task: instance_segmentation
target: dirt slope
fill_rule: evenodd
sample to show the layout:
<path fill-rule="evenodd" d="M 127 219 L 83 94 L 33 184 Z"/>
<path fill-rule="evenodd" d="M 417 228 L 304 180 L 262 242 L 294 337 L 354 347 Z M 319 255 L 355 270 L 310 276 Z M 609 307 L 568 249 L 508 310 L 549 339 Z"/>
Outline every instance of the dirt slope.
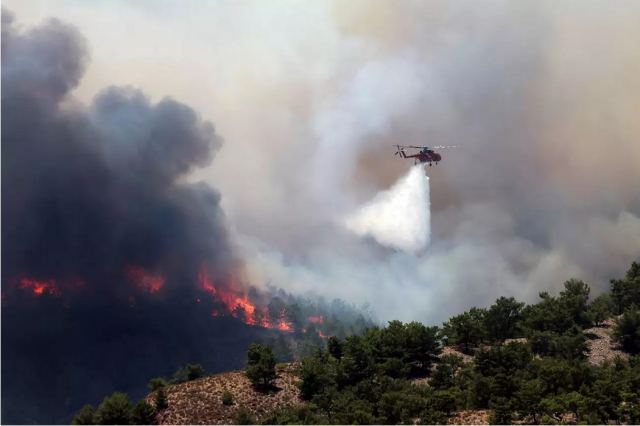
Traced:
<path fill-rule="evenodd" d="M 255 391 L 243 371 L 237 371 L 220 374 L 167 387 L 168 407 L 158 415 L 158 424 L 233 424 L 234 415 L 240 406 L 244 406 L 259 419 L 273 410 L 290 406 L 301 404 L 299 393 L 296 383 L 297 379 L 293 373 L 296 366 L 292 364 L 278 365 L 278 378 L 275 385 L 279 390 L 270 394 L 263 394 Z M 223 391 L 227 390 L 233 394 L 234 404 L 229 406 L 223 405 L 221 399 Z M 153 402 L 152 396 L 147 396 L 148 401 Z"/>
<path fill-rule="evenodd" d="M 624 358 L 628 358 L 627 354 L 620 350 L 619 346 L 612 340 L 612 334 L 615 323 L 614 319 L 605 320 L 601 326 L 588 329 L 585 329 L 584 332 L 588 339 L 587 343 L 589 352 L 588 355 L 588 361 L 594 365 L 599 365 L 607 361 L 612 361 L 617 356 Z"/>

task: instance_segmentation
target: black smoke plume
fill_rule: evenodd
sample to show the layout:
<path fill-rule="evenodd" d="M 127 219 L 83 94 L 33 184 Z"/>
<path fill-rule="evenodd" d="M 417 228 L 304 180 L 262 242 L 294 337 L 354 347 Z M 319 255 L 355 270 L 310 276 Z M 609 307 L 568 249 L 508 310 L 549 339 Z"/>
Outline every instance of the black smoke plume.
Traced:
<path fill-rule="evenodd" d="M 238 266 L 226 232 L 218 193 L 205 184 L 184 182 L 184 176 L 193 169 L 210 163 L 222 142 L 213 125 L 201 119 L 193 109 L 168 97 L 156 103 L 135 89 L 111 87 L 98 94 L 90 106 L 81 105 L 70 96 L 78 84 L 88 63 L 88 47 L 75 29 L 54 19 L 28 32 L 17 31 L 10 11 L 2 10 L 2 423 L 69 423 L 71 414 L 87 402 L 95 403 L 106 394 L 116 390 L 132 391 L 139 398 L 150 377 L 169 374 L 185 362 L 201 362 L 211 371 L 241 367 L 247 345 L 266 331 L 230 318 L 211 318 L 216 302 L 198 286 L 198 274 L 204 264 L 213 279 L 226 280 Z"/>

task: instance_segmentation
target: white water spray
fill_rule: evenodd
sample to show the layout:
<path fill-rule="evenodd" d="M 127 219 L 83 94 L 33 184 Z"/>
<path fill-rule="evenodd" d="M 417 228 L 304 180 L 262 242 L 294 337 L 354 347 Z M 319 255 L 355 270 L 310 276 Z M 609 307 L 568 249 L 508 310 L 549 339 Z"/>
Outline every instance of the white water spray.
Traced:
<path fill-rule="evenodd" d="M 423 166 L 418 164 L 412 168 L 409 173 L 401 178 L 388 190 L 380 192 L 370 201 L 345 218 L 344 223 L 349 230 L 361 237 L 371 237 L 381 245 L 405 251 L 411 253 L 416 253 L 426 247 L 430 239 L 430 194 L 429 179 L 425 174 Z"/>

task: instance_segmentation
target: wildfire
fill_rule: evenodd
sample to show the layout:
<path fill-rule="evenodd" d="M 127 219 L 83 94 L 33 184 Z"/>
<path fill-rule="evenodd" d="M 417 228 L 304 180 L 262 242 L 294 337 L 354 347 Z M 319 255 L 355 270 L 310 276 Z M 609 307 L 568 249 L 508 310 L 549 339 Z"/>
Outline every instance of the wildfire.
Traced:
<path fill-rule="evenodd" d="M 209 275 L 206 265 L 203 265 L 199 273 L 199 281 L 203 290 L 215 297 L 223 303 L 229 312 L 234 316 L 240 316 L 243 311 L 245 318 L 245 322 L 250 325 L 256 325 L 255 317 L 256 308 L 246 295 L 233 294 L 232 291 L 223 290 L 222 288 L 218 288 L 214 285 L 213 281 Z M 222 315 L 217 311 L 212 312 L 212 316 L 218 316 Z"/>
<path fill-rule="evenodd" d="M 60 296 L 60 291 L 57 285 L 56 280 L 52 279 L 44 280 L 39 280 L 27 277 L 21 277 L 19 280 L 19 288 L 30 291 L 36 296 L 42 296 L 43 294 L 47 294 L 55 296 Z"/>
<path fill-rule="evenodd" d="M 227 314 L 243 320 L 246 324 L 260 326 L 266 328 L 273 328 L 289 332 L 293 331 L 293 327 L 285 320 L 283 312 L 279 317 L 277 323 L 272 323 L 269 318 L 267 307 L 258 307 L 249 299 L 248 295 L 235 290 L 238 286 L 233 279 L 229 279 L 224 286 L 220 285 L 216 286 L 210 275 L 207 266 L 203 265 L 200 270 L 198 278 L 201 288 L 218 300 L 226 307 Z M 211 316 L 220 316 L 223 314 L 218 310 L 213 310 Z"/>
<path fill-rule="evenodd" d="M 133 283 L 140 289 L 152 293 L 156 293 L 160 291 L 164 285 L 166 279 L 160 274 L 155 274 L 148 271 L 143 267 L 135 265 L 130 265 L 124 268 L 124 274 L 127 279 Z"/>
<path fill-rule="evenodd" d="M 312 315 L 314 316 L 310 316 L 307 318 L 309 322 L 317 325 L 319 324 L 323 324 L 324 322 L 324 316 L 320 315 Z"/>

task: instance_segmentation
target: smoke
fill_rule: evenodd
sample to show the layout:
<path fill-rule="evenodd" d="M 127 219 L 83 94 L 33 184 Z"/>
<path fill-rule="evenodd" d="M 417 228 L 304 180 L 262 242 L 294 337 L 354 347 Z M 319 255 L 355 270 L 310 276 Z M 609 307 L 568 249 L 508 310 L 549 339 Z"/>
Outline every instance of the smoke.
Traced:
<path fill-rule="evenodd" d="M 46 280 L 78 273 L 127 300 L 130 285 L 104 272 L 118 270 L 129 255 L 153 277 L 164 273 L 166 297 L 177 303 L 191 293 L 178 283 L 192 282 L 204 257 L 220 273 L 244 263 L 247 281 L 369 304 L 380 319 L 421 320 L 433 324 L 474 305 L 487 305 L 503 294 L 533 303 L 539 291 L 557 289 L 570 277 L 586 279 L 595 293 L 608 287 L 608 279 L 620 275 L 640 253 L 640 123 L 636 118 L 640 93 L 640 62 L 635 41 L 640 37 L 638 2 L 528 1 L 457 2 L 367 1 L 267 4 L 257 1 L 149 5 L 105 5 L 98 11 L 75 2 L 29 8 L 27 2 L 6 0 L 23 14 L 39 20 L 35 11 L 68 17 L 88 35 L 95 61 L 88 65 L 85 45 L 64 26 L 17 34 L 11 20 L 3 15 L 3 107 L 11 98 L 12 108 L 3 108 L 3 279 L 28 268 Z M 409 166 L 393 157 L 392 145 L 459 145 L 460 149 L 443 152 L 441 164 L 430 169 L 431 234 L 428 249 L 415 251 L 391 250 L 347 230 L 343 220 L 403 177 Z M 170 92 L 214 120 L 228 142 L 217 152 L 218 134 L 208 150 L 216 163 L 202 167 L 202 142 L 212 130 L 177 101 L 159 101 Z M 163 107 L 178 114 L 188 150 L 146 136 L 165 132 Z M 148 97 L 132 89 L 112 89 L 102 94 L 118 102 L 93 102 L 94 94 L 113 82 L 143 88 Z M 79 272 L 66 262 L 62 252 L 78 258 Z M 199 179 L 214 183 L 219 192 L 192 182 Z M 90 106 L 80 105 L 69 96 L 71 89 Z M 165 149 L 170 161 L 152 161 Z M 152 212 L 153 219 L 141 219 L 141 212 Z M 82 211 L 91 221 L 76 221 Z M 29 221 L 40 210 L 47 215 Z"/>
<path fill-rule="evenodd" d="M 15 27 L 12 13 L 2 9 L 2 27 L 2 421 L 10 423 L 68 423 L 73 412 L 115 390 L 130 391 L 135 399 L 143 395 L 145 383 L 152 377 L 169 374 L 187 362 L 201 362 L 210 372 L 242 367 L 248 343 L 265 338 L 271 326 L 294 331 L 292 323 L 284 320 L 286 294 L 272 300 L 266 292 L 249 288 L 242 274 L 242 263 L 230 241 L 219 193 L 204 182 L 188 182 L 185 177 L 197 168 L 209 165 L 223 142 L 212 123 L 202 119 L 191 107 L 167 97 L 155 103 L 143 92 L 129 87 L 106 87 L 86 106 L 71 95 L 88 65 L 87 43 L 74 27 L 53 19 L 25 32 Z"/>
<path fill-rule="evenodd" d="M 344 224 L 350 230 L 360 237 L 371 236 L 380 244 L 410 253 L 415 253 L 423 249 L 429 243 L 430 223 L 429 180 L 422 165 L 417 165 L 412 168 L 407 175 L 403 177 L 388 190 L 378 193 L 373 199 L 345 218 Z"/>

